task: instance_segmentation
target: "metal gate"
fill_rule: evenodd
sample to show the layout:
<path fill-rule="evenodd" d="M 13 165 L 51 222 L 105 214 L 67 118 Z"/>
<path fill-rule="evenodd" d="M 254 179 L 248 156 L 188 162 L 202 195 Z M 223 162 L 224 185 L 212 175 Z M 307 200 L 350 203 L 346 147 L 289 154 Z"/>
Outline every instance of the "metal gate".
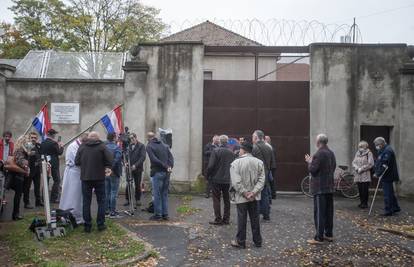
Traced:
<path fill-rule="evenodd" d="M 304 159 L 304 154 L 309 153 L 309 131 L 310 127 L 309 104 L 309 81 L 240 81 L 204 80 L 203 145 L 207 144 L 214 134 L 226 134 L 232 137 L 251 137 L 253 130 L 260 129 L 272 138 L 272 143 L 276 146 L 277 159 L 277 169 L 276 174 L 277 190 L 290 191 L 299 191 L 301 179 L 308 173 Z"/>

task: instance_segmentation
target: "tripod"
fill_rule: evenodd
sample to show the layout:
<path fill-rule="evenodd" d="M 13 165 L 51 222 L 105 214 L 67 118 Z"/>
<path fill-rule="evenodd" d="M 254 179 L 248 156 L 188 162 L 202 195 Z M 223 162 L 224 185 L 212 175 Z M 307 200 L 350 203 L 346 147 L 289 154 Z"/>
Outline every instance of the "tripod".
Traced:
<path fill-rule="evenodd" d="M 134 187 L 134 182 L 131 171 L 130 162 L 130 145 L 129 143 L 124 146 L 126 148 L 125 149 L 123 153 L 123 159 L 126 164 L 125 167 L 127 185 L 128 195 L 129 206 L 129 210 L 126 210 L 125 213 L 130 216 L 133 216 L 135 211 L 134 204 L 134 198 L 132 194 Z"/>

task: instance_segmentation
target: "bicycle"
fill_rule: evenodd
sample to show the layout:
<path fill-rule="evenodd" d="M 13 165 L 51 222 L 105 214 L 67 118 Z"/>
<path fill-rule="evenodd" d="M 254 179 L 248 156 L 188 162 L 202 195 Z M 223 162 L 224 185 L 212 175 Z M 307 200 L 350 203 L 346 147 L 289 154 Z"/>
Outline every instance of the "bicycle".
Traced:
<path fill-rule="evenodd" d="M 335 171 L 334 176 L 334 189 L 341 192 L 344 197 L 349 198 L 357 198 L 359 195 L 359 193 L 357 185 L 354 181 L 354 175 L 348 171 L 348 166 L 338 166 Z M 302 179 L 301 185 L 302 193 L 309 197 L 313 197 L 310 193 L 310 180 L 311 178 L 310 175 Z"/>

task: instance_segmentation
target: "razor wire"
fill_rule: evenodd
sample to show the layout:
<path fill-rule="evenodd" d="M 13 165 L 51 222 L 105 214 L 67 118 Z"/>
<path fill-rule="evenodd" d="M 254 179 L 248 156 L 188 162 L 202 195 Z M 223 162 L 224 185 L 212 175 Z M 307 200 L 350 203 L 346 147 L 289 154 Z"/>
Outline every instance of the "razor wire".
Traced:
<path fill-rule="evenodd" d="M 306 45 L 317 42 L 330 42 L 363 43 L 361 31 L 357 24 L 326 24 L 316 20 L 300 20 L 270 19 L 266 20 L 252 19 L 214 19 L 209 21 L 224 28 L 260 43 L 264 45 L 275 46 L 299 46 Z M 199 19 L 195 19 L 189 20 L 188 19 L 181 21 L 172 21 L 166 24 L 170 25 L 162 35 L 167 36 L 205 22 L 207 20 Z"/>

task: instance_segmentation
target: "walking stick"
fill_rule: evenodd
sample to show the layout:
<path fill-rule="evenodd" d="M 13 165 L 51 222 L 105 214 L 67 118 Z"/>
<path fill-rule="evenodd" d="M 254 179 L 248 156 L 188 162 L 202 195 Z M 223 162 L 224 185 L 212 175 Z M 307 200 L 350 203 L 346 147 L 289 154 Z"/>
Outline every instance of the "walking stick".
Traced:
<path fill-rule="evenodd" d="M 388 166 L 384 165 L 385 167 L 384 171 L 383 172 L 380 176 L 378 180 L 378 181 L 375 192 L 373 198 L 370 208 L 368 216 L 369 215 L 370 217 L 372 210 L 373 206 L 376 196 L 379 186 L 380 183 L 382 178 L 387 170 L 388 170 Z"/>

